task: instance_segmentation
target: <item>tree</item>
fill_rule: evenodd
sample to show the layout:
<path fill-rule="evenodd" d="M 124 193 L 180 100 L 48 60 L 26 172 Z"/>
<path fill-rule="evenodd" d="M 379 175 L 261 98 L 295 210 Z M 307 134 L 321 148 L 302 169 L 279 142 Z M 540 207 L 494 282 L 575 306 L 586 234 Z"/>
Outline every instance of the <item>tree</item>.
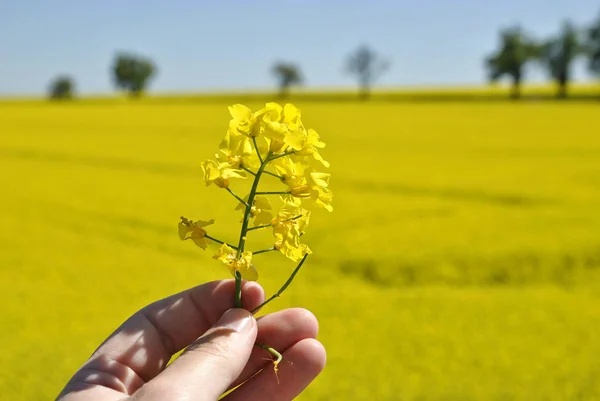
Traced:
<path fill-rule="evenodd" d="M 586 47 L 589 59 L 589 67 L 590 71 L 596 75 L 600 76 L 600 15 L 589 29 Z"/>
<path fill-rule="evenodd" d="M 486 65 L 488 69 L 490 79 L 493 83 L 504 76 L 510 76 L 513 85 L 511 96 L 515 99 L 520 98 L 521 92 L 520 93 L 521 85 L 524 75 L 524 68 L 526 64 L 534 60 L 539 59 L 540 51 L 540 47 L 530 38 L 522 32 L 519 26 L 505 29 L 500 32 L 500 49 L 491 55 L 486 60 Z"/>
<path fill-rule="evenodd" d="M 120 53 L 116 55 L 112 69 L 114 81 L 117 88 L 128 92 L 133 96 L 139 96 L 145 90 L 156 70 L 155 66 L 151 60 L 132 54 Z"/>
<path fill-rule="evenodd" d="M 351 54 L 349 56 L 346 63 L 347 71 L 351 74 L 356 76 L 358 80 L 360 93 L 361 98 L 366 99 L 370 96 L 370 89 L 375 80 L 389 68 L 390 63 L 375 52 L 366 45 L 362 45 Z"/>
<path fill-rule="evenodd" d="M 48 94 L 50 99 L 55 100 L 61 100 L 72 99 L 74 96 L 75 85 L 73 80 L 65 75 L 56 77 L 51 83 L 48 90 Z"/>
<path fill-rule="evenodd" d="M 547 69 L 552 79 L 556 81 L 559 86 L 557 94 L 557 98 L 566 98 L 567 94 L 567 85 L 571 77 L 571 67 L 576 58 L 584 51 L 578 32 L 570 22 L 565 22 L 559 35 L 551 39 L 542 46 L 541 60 Z"/>
<path fill-rule="evenodd" d="M 283 98 L 289 94 L 289 90 L 290 86 L 295 85 L 301 84 L 303 80 L 299 67 L 291 63 L 281 62 L 277 62 L 273 67 L 272 71 L 278 81 L 280 92 L 280 96 Z"/>

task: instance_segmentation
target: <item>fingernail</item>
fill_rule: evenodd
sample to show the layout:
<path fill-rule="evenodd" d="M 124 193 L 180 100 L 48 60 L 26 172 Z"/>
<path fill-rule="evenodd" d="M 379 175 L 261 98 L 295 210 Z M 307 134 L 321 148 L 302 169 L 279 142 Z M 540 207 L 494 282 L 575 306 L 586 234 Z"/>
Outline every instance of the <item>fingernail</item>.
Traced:
<path fill-rule="evenodd" d="M 244 332 L 249 330 L 252 326 L 254 318 L 251 313 L 246 310 L 238 308 L 230 309 L 223 314 L 223 315 L 215 325 L 215 327 L 226 328 L 233 331 L 240 332 Z"/>

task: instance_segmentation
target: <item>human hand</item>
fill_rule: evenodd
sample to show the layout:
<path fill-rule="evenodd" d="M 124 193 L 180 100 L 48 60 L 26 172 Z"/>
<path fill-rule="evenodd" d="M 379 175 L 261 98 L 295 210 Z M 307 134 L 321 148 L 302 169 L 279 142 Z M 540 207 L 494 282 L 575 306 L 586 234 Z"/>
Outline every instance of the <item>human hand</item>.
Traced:
<path fill-rule="evenodd" d="M 93 354 L 90 358 L 73 376 L 57 399 L 61 401 L 160 400 L 217 400 L 225 392 L 243 383 L 223 399 L 228 401 L 247 400 L 292 400 L 323 370 L 326 357 L 324 347 L 315 339 L 319 325 L 314 315 L 303 309 L 289 309 L 267 315 L 256 320 L 248 311 L 259 305 L 264 299 L 264 290 L 256 282 L 244 282 L 242 296 L 244 309 L 233 309 L 234 280 L 224 280 L 204 284 L 156 302 L 137 312 L 121 325 Z M 276 378 L 267 352 L 255 346 L 255 342 L 265 343 L 281 352 L 284 358 Z M 173 355 L 183 348 L 187 348 L 171 365 L 167 365 Z"/>

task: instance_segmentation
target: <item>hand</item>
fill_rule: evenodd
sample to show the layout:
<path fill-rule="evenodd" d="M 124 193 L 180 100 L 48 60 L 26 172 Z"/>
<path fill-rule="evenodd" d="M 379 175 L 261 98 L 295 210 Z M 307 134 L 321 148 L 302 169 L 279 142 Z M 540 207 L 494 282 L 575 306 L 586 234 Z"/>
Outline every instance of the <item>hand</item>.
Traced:
<path fill-rule="evenodd" d="M 314 315 L 304 309 L 289 309 L 264 316 L 257 320 L 247 311 L 259 305 L 264 299 L 264 290 L 255 282 L 244 282 L 242 294 L 244 309 L 233 309 L 234 280 L 226 280 L 204 284 L 156 302 L 135 313 L 110 336 L 75 374 L 58 397 L 60 401 L 155 400 L 159 401 L 182 400 L 217 400 L 226 391 L 244 383 L 223 399 L 228 401 L 241 400 L 253 401 L 290 400 L 299 394 L 323 369 L 326 357 L 324 348 L 315 338 L 319 326 Z M 265 343 L 281 352 L 284 358 L 276 375 L 267 352 L 255 346 L 255 342 Z M 183 348 L 187 348 L 173 363 L 166 367 L 172 356 Z"/>

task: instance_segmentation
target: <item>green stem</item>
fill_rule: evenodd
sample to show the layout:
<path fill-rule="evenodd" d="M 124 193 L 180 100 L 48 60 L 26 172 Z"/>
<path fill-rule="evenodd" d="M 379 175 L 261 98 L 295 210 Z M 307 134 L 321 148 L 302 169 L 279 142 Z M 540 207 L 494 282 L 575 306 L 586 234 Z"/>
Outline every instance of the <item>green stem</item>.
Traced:
<path fill-rule="evenodd" d="M 235 273 L 235 302 L 234 306 L 237 308 L 242 308 L 241 295 L 241 289 L 242 279 L 241 275 L 242 274 L 237 271 Z"/>
<path fill-rule="evenodd" d="M 225 188 L 230 194 L 234 196 L 237 200 L 243 204 L 248 208 L 249 203 L 246 202 L 240 197 L 236 194 L 228 187 L 226 188 Z"/>
<path fill-rule="evenodd" d="M 253 143 L 259 160 L 262 165 L 264 163 L 259 151 L 255 136 L 252 136 Z"/>
<path fill-rule="evenodd" d="M 265 225 L 260 225 L 248 228 L 248 231 L 271 227 L 274 225 L 270 224 L 263 224 Z M 298 219 L 302 217 L 302 215 L 298 215 L 284 220 L 279 221 L 281 222 L 281 223 Z"/>
<path fill-rule="evenodd" d="M 205 233 L 205 237 L 211 240 L 220 244 L 225 244 L 232 248 L 237 250 L 237 247 L 228 243 L 225 242 L 217 239 L 206 234 Z"/>
<path fill-rule="evenodd" d="M 254 176 L 256 175 L 256 173 L 242 165 L 240 165 L 240 168 L 244 170 Z"/>
<path fill-rule="evenodd" d="M 293 149 L 292 151 L 286 152 L 280 154 L 272 155 L 269 159 L 269 161 L 275 160 L 282 157 L 288 156 L 296 152 Z"/>
<path fill-rule="evenodd" d="M 267 191 L 265 192 L 256 192 L 256 195 L 282 195 L 289 194 L 292 192 L 288 191 Z"/>
<path fill-rule="evenodd" d="M 255 345 L 262 349 L 264 349 L 275 357 L 275 360 L 273 361 L 274 367 L 275 372 L 277 372 L 279 363 L 282 361 L 283 357 L 278 351 L 271 347 L 263 343 L 255 343 Z"/>
<path fill-rule="evenodd" d="M 266 249 L 265 249 L 253 252 L 252 254 L 255 255 L 272 251 L 274 251 L 277 249 L 274 247 Z"/>
<path fill-rule="evenodd" d="M 282 180 L 284 179 L 284 177 L 279 175 L 265 170 L 263 173 L 266 174 L 270 175 L 279 179 Z"/>
<path fill-rule="evenodd" d="M 236 254 L 236 258 L 239 259 L 244 251 L 249 222 L 251 218 L 251 210 L 257 190 L 260 179 L 263 172 L 269 161 L 271 155 L 270 151 L 269 153 L 264 161 L 261 157 L 257 146 L 256 141 L 253 136 L 253 141 L 255 149 L 261 164 L 255 175 L 250 192 L 248 196 L 248 200 L 246 203 L 242 200 L 230 190 L 227 188 L 232 194 L 246 206 L 242 223 L 238 245 Z M 236 271 L 235 276 L 236 284 L 235 303 L 236 307 L 241 307 L 241 274 Z"/>
<path fill-rule="evenodd" d="M 248 228 L 247 232 L 248 231 L 250 231 L 265 228 L 273 226 L 270 224 L 263 224 L 265 225 L 260 225 Z"/>
<path fill-rule="evenodd" d="M 244 215 L 240 232 L 240 235 L 237 252 L 238 259 L 244 250 L 246 240 L 246 236 L 248 229 L 249 222 L 251 217 L 251 206 L 257 193 L 258 184 L 263 171 L 267 163 L 263 162 L 259 168 L 254 179 L 248 198 L 248 203 L 244 202 L 246 205 L 246 209 Z"/>
<path fill-rule="evenodd" d="M 253 314 L 276 298 L 280 296 L 291 283 L 302 266 L 309 254 L 305 254 L 304 256 L 292 273 L 288 279 L 284 284 L 277 292 L 264 302 L 255 308 L 251 312 Z"/>

